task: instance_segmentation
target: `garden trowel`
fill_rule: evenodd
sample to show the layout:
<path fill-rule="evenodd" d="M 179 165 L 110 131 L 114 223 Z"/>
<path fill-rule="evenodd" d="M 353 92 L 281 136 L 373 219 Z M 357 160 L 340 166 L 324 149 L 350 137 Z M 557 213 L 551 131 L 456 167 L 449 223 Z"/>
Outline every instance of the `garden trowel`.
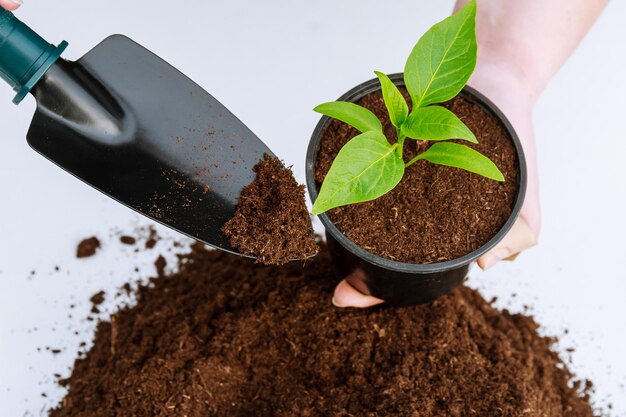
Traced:
<path fill-rule="evenodd" d="M 234 253 L 238 253 L 220 233 L 221 226 L 234 215 L 236 203 L 242 188 L 254 180 L 253 166 L 267 153 L 273 155 L 260 139 L 226 108 L 197 84 L 157 56 L 125 36 L 114 35 L 107 38 L 77 61 L 72 62 L 59 58 L 68 42 L 55 46 L 48 43 L 9 12 L 0 8 L 0 75 L 17 93 L 13 103 L 19 103 L 29 92 L 36 98 L 37 108 L 27 135 L 28 142 L 32 148 L 62 168 L 110 197 L 156 221 L 210 245 Z"/>

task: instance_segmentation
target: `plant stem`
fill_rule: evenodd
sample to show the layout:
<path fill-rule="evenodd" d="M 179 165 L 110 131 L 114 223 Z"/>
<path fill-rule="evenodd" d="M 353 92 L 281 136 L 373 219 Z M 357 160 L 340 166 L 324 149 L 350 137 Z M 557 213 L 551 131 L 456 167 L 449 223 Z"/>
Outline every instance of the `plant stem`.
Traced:
<path fill-rule="evenodd" d="M 423 153 L 416 156 L 407 163 L 405 164 L 405 168 L 406 168 L 418 161 L 424 158 L 421 156 L 425 153 Z"/>
<path fill-rule="evenodd" d="M 403 134 L 401 132 L 399 128 L 396 129 L 398 139 L 397 143 L 399 151 L 399 155 L 402 159 L 403 155 L 403 147 L 406 136 Z"/>

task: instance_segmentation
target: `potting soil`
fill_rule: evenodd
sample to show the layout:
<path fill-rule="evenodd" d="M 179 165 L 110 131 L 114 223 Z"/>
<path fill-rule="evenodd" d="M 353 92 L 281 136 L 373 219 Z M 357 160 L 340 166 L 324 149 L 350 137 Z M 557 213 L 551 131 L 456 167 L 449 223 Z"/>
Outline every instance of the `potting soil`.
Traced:
<path fill-rule="evenodd" d="M 239 198 L 235 216 L 224 225 L 221 232 L 230 239 L 230 244 L 244 254 L 256 257 L 260 263 L 280 265 L 293 260 L 308 258 L 316 254 L 318 250 L 307 207 L 305 203 L 304 186 L 297 183 L 291 170 L 283 165 L 278 158 L 267 155 L 254 168 L 256 178 L 253 183 L 244 188 Z"/>
<path fill-rule="evenodd" d="M 280 267 L 262 265 L 196 244 L 190 254 L 179 257 L 178 272 L 168 273 L 161 258 L 158 276 L 138 289 L 136 306 L 125 307 L 98 325 L 93 347 L 75 362 L 71 376 L 62 382 L 70 391 L 56 409 L 50 411 L 50 417 L 107 416 L 222 416 L 443 416 L 515 416 L 586 417 L 594 415 L 585 392 L 590 385 L 572 382 L 572 375 L 552 349 L 555 339 L 539 336 L 537 324 L 528 316 L 495 310 L 477 291 L 463 286 L 429 305 L 406 308 L 380 307 L 366 310 L 333 308 L 330 304 L 330 293 L 340 279 L 325 248 L 308 263 L 290 263 Z"/>
<path fill-rule="evenodd" d="M 408 167 L 401 182 L 390 192 L 372 201 L 335 208 L 328 212 L 329 217 L 348 238 L 366 250 L 382 257 L 403 262 L 421 264 L 446 261 L 464 256 L 485 244 L 501 229 L 511 214 L 519 186 L 517 156 L 514 146 L 502 122 L 479 105 L 459 96 L 444 105 L 460 118 L 472 131 L 480 142 L 476 145 L 460 140 L 455 142 L 477 150 L 490 158 L 504 174 L 505 182 L 499 182 L 456 168 L 433 164 L 423 160 Z M 346 124 L 335 120 L 329 126 L 321 140 L 315 168 L 315 181 L 321 184 L 339 150 L 359 132 Z M 359 104 L 373 111 L 382 122 L 385 134 L 392 143 L 396 141 L 395 127 L 391 123 L 382 95 L 379 91 L 364 97 Z M 406 138 L 405 143 L 404 161 L 426 150 L 433 142 Z M 404 94 L 408 99 L 408 93 L 403 89 Z"/>

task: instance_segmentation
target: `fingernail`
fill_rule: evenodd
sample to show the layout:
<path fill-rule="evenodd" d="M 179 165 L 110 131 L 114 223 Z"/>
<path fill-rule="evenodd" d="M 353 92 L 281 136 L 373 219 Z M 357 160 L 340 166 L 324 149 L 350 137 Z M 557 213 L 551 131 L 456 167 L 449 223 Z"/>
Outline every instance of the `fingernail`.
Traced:
<path fill-rule="evenodd" d="M 20 6 L 24 4 L 23 0 L 9 0 L 13 3 L 18 6 Z"/>
<path fill-rule="evenodd" d="M 335 296 L 334 298 L 333 296 L 331 301 L 334 306 L 340 308 L 345 308 L 345 306 L 340 304 L 336 301 Z"/>

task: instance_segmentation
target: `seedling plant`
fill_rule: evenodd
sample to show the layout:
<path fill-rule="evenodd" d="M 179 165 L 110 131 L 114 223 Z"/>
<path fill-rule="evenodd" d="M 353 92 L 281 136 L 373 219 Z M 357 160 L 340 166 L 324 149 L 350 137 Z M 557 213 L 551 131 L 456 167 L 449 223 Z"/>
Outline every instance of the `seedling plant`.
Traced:
<path fill-rule="evenodd" d="M 373 200 L 392 190 L 402 179 L 406 169 L 421 160 L 466 170 L 497 181 L 504 181 L 504 176 L 491 160 L 471 147 L 447 140 L 458 139 L 477 144 L 476 136 L 457 116 L 444 107 L 436 105 L 454 98 L 467 83 L 476 65 L 477 55 L 477 44 L 475 30 L 476 0 L 472 0 L 455 14 L 434 25 L 420 38 L 407 59 L 404 71 L 404 82 L 412 103 L 411 112 L 406 100 L 395 84 L 382 72 L 374 71 L 380 82 L 384 101 L 391 121 L 396 128 L 397 140 L 393 145 L 383 133 L 382 123 L 374 113 L 364 107 L 348 102 L 330 102 L 319 105 L 313 110 L 351 125 L 362 133 L 349 141 L 339 152 L 326 176 L 312 210 L 313 214 L 317 215 L 336 207 Z M 403 154 L 406 138 L 413 140 L 437 141 L 425 151 L 405 162 Z"/>

